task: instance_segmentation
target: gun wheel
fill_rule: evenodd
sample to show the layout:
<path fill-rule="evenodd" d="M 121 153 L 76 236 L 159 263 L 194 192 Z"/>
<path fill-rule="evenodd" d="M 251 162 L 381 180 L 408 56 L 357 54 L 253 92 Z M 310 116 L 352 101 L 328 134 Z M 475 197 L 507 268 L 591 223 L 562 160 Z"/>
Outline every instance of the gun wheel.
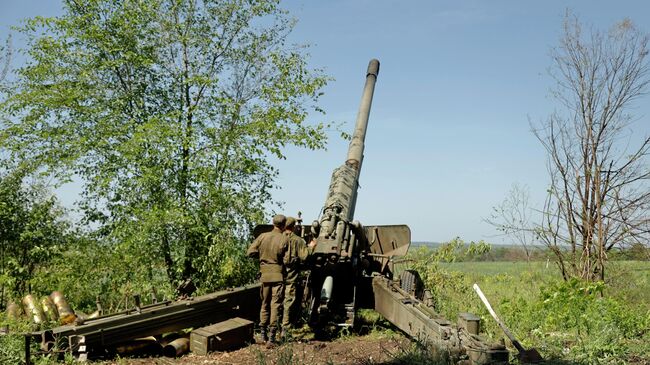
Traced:
<path fill-rule="evenodd" d="M 419 274 L 416 270 L 405 270 L 400 275 L 400 288 L 413 296 L 418 300 L 422 300 L 424 296 L 424 284 Z"/>

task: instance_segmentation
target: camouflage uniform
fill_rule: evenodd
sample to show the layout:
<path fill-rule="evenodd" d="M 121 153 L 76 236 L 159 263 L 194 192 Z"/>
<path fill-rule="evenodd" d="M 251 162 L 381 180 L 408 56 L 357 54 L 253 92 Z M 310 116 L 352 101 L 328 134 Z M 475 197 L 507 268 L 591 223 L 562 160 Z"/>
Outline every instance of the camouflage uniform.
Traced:
<path fill-rule="evenodd" d="M 278 215 L 273 218 L 274 227 L 272 231 L 260 234 L 253 242 L 249 248 L 247 254 L 251 257 L 259 257 L 261 278 L 261 295 L 260 326 L 262 330 L 262 336 L 266 338 L 266 328 L 268 325 L 269 330 L 270 340 L 274 342 L 279 316 L 279 310 L 282 305 L 282 297 L 284 289 L 283 281 L 284 279 L 284 259 L 287 248 L 288 237 L 283 233 L 284 224 L 286 217 Z"/>
<path fill-rule="evenodd" d="M 284 296 L 282 325 L 283 331 L 286 331 L 294 320 L 291 316 L 295 309 L 296 301 L 297 281 L 300 271 L 300 267 L 311 253 L 311 249 L 308 248 L 304 239 L 297 235 L 291 229 L 296 220 L 290 216 L 287 220 L 287 229 L 285 233 L 288 239 L 288 247 L 285 256 L 286 268 Z"/>

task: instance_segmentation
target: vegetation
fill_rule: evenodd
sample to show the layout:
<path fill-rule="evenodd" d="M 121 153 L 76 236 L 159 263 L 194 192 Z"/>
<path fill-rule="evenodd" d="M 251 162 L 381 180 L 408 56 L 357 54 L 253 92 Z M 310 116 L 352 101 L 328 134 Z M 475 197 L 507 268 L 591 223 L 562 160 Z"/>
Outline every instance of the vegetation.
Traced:
<path fill-rule="evenodd" d="M 547 358 L 568 361 L 578 364 L 598 364 L 631 363 L 650 358 L 650 298 L 649 283 L 650 262 L 632 261 L 616 261 L 610 263 L 610 274 L 607 281 L 589 282 L 578 279 L 562 280 L 553 266 L 549 267 L 545 261 L 493 262 L 440 262 L 441 253 L 439 249 L 422 248 L 410 255 L 413 262 L 412 266 L 419 270 L 427 287 L 433 292 L 436 310 L 452 320 L 461 312 L 470 311 L 480 316 L 484 332 L 494 340 L 505 337 L 472 289 L 473 283 L 478 283 L 501 318 L 524 346 L 538 348 Z M 442 252 L 449 252 L 452 246 L 459 247 L 455 240 L 442 247 Z"/>
<path fill-rule="evenodd" d="M 544 216 L 535 231 L 543 243 L 553 250 L 564 278 L 578 278 L 591 281 L 604 280 L 608 252 L 615 246 L 649 241 L 647 215 L 650 204 L 650 192 L 647 188 L 650 175 L 646 167 L 650 153 L 650 136 L 637 141 L 628 141 L 633 132 L 629 131 L 633 118 L 627 111 L 641 95 L 645 94 L 650 83 L 650 65 L 647 60 L 648 50 L 648 36 L 638 31 L 628 19 L 617 24 L 605 35 L 595 31 L 583 35 L 582 25 L 575 17 L 567 15 L 561 45 L 552 51 L 553 75 L 558 83 L 554 95 L 567 112 L 553 114 L 546 122 L 535 128 L 535 134 L 548 153 L 551 184 L 547 201 L 543 210 Z M 571 248 L 565 251 L 563 245 Z"/>
<path fill-rule="evenodd" d="M 516 185 L 487 221 L 519 242 L 529 260 L 531 243 L 543 245 L 544 249 L 536 252 L 554 260 L 561 277 L 546 262 L 518 263 L 466 263 L 423 266 L 428 287 L 435 288 L 437 309 L 451 317 L 460 310 L 458 303 L 473 303 L 470 310 L 481 314 L 487 332 L 492 338 L 500 337 L 500 331 L 469 288 L 476 281 L 492 301 L 502 318 L 525 345 L 537 347 L 549 358 L 581 364 L 644 363 L 650 358 L 650 311 L 648 247 L 648 211 L 650 204 L 647 163 L 650 152 L 650 139 L 646 136 L 639 139 L 632 137 L 633 118 L 628 112 L 634 101 L 646 93 L 650 80 L 650 65 L 647 60 L 649 39 L 628 20 L 622 21 L 605 34 L 592 30 L 586 33 L 576 17 L 567 13 L 560 45 L 552 50 L 552 73 L 557 85 L 553 95 L 563 109 L 533 127 L 535 135 L 545 148 L 549 157 L 548 169 L 551 180 L 546 202 L 537 215 L 529 204 L 529 191 Z M 435 252 L 419 252 L 416 263 L 437 257 Z"/>
<path fill-rule="evenodd" d="M 545 121 L 532 125 L 534 134 L 547 152 L 550 181 L 545 204 L 536 210 L 540 213 L 538 218 L 528 203 L 528 190 L 514 187 L 502 204 L 496 207 L 492 216 L 486 220 L 504 233 L 513 236 L 526 249 L 535 241 L 548 247 L 554 255 L 556 263 L 565 281 L 575 278 L 592 281 L 604 280 L 609 253 L 619 246 L 646 245 L 650 241 L 647 216 L 650 208 L 649 173 L 647 167 L 650 150 L 650 137 L 635 138 L 633 128 L 634 117 L 628 113 L 638 98 L 646 94 L 650 83 L 650 64 L 648 60 L 648 36 L 640 31 L 626 18 L 604 34 L 596 30 L 584 32 L 582 24 L 574 15 L 566 14 L 563 32 L 559 47 L 553 48 L 551 75 L 556 80 L 556 89 L 551 92 L 560 108 Z"/>
<path fill-rule="evenodd" d="M 162 266 L 170 286 L 189 278 L 206 291 L 252 278 L 250 270 L 242 270 L 241 277 L 234 280 L 229 253 L 242 251 L 252 226 L 264 220 L 264 203 L 271 200 L 269 192 L 277 172 L 267 160 L 270 156 L 284 159 L 283 148 L 289 145 L 315 149 L 325 146 L 324 124 L 303 124 L 309 110 L 320 111 L 315 105 L 328 78 L 306 66 L 306 56 L 302 47 L 284 45 L 294 23 L 274 0 L 243 2 L 239 1 L 185 0 L 123 1 L 93 0 L 84 2 L 64 1 L 64 15 L 52 18 L 30 18 L 21 31 L 28 38 L 30 62 L 17 70 L 17 80 L 9 85 L 2 111 L 8 118 L 0 130 L 0 143 L 15 163 L 61 183 L 77 177 L 84 185 L 82 206 L 85 223 L 97 226 L 97 238 L 129 259 L 134 275 L 149 279 L 158 274 L 146 272 Z"/>
<path fill-rule="evenodd" d="M 304 123 L 309 111 L 322 112 L 316 104 L 328 79 L 320 70 L 308 69 L 306 47 L 288 44 L 287 38 L 295 22 L 274 0 L 248 1 L 178 0 L 128 1 L 63 1 L 63 15 L 51 18 L 37 17 L 26 21 L 20 31 L 29 43 L 25 51 L 30 61 L 10 73 L 11 48 L 8 40 L 0 49 L 0 309 L 30 292 L 37 296 L 61 289 L 75 310 L 93 311 L 97 299 L 108 313 L 133 306 L 133 294 L 142 294 L 143 303 L 173 297 L 176 284 L 191 278 L 201 293 L 254 281 L 256 264 L 244 256 L 252 226 L 263 222 L 277 172 L 267 159 L 283 157 L 287 145 L 313 149 L 324 148 L 326 125 Z M 79 221 L 73 221 L 49 190 L 72 180 L 83 183 Z M 22 342 L 14 336 L 1 336 L 0 347 L 12 353 L 1 352 L 0 363 L 14 363 Z"/>
<path fill-rule="evenodd" d="M 67 251 L 71 236 L 69 223 L 64 219 L 64 213 L 55 198 L 48 194 L 41 184 L 33 184 L 28 187 L 23 186 L 24 175 L 18 172 L 0 174 L 0 302 L 5 303 L 9 299 L 31 291 L 34 277 L 41 274 L 37 271 L 42 267 L 50 265 L 61 252 Z"/>
<path fill-rule="evenodd" d="M 493 211 L 490 217 L 484 219 L 485 222 L 493 226 L 504 235 L 512 238 L 523 250 L 526 256 L 526 260 L 530 262 L 536 240 L 536 235 L 534 230 L 525 228 L 532 226 L 533 212 L 530 202 L 530 191 L 528 187 L 517 184 L 513 184 L 505 199 L 497 206 L 493 207 Z"/>
<path fill-rule="evenodd" d="M 252 225 L 263 222 L 277 172 L 267 158 L 284 158 L 284 148 L 291 145 L 319 150 L 325 146 L 325 124 L 307 125 L 305 119 L 309 111 L 323 112 L 316 105 L 328 78 L 319 70 L 308 69 L 304 47 L 285 45 L 294 22 L 276 1 L 153 0 L 149 1 L 69 0 L 61 17 L 28 19 L 21 31 L 29 42 L 29 61 L 8 78 L 12 50 L 9 40 L 0 47 L 0 306 L 31 292 L 38 296 L 61 289 L 76 310 L 91 311 L 99 300 L 107 313 L 130 307 L 133 294 L 141 294 L 144 303 L 174 296 L 177 283 L 191 278 L 202 293 L 250 282 L 257 271 L 254 262 L 244 256 Z M 463 310 L 480 314 L 485 332 L 493 339 L 504 337 L 470 287 L 477 282 L 524 346 L 537 347 L 549 358 L 580 364 L 640 363 L 650 358 L 650 257 L 647 214 L 649 201 L 647 162 L 650 140 L 645 138 L 632 150 L 619 142 L 631 120 L 626 111 L 631 102 L 648 90 L 647 38 L 625 20 L 605 36 L 595 32 L 585 39 L 578 21 L 568 16 L 563 40 L 553 54 L 558 84 L 557 96 L 567 113 L 553 115 L 534 132 L 550 156 L 549 171 L 552 181 L 541 222 L 533 222 L 526 189 L 517 186 L 489 220 L 520 243 L 522 248 L 496 247 L 482 241 L 467 243 L 457 238 L 434 249 L 421 246 L 403 262 L 419 271 L 433 297 L 436 310 L 452 320 Z M 29 324 L 1 318 L 0 327 L 9 326 L 14 334 L 0 336 L 0 363 L 17 363 L 23 354 L 21 332 L 35 328 Z M 83 183 L 79 222 L 73 222 L 49 189 L 74 179 Z M 395 353 L 391 364 L 448 363 L 447 357 L 418 342 Z M 280 363 L 305 362 L 289 348 L 279 354 Z M 383 321 L 361 312 L 372 333 Z M 560 271 L 549 265 L 552 258 Z"/>

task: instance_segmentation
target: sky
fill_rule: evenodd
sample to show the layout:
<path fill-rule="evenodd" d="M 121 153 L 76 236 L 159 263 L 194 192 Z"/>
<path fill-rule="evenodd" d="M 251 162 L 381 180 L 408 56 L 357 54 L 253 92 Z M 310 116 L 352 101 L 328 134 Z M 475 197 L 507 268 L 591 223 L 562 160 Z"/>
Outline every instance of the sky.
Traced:
<path fill-rule="evenodd" d="M 542 121 L 558 107 L 549 92 L 554 82 L 547 72 L 551 64 L 550 49 L 559 43 L 564 13 L 569 9 L 588 25 L 604 31 L 627 16 L 644 32 L 650 32 L 650 1 L 473 1 L 467 0 L 443 1 L 334 0 L 321 1 L 292 0 L 281 3 L 298 21 L 289 41 L 299 44 L 309 44 L 309 65 L 322 69 L 334 79 L 325 89 L 320 105 L 327 113 L 310 115 L 308 122 L 338 122 L 344 131 L 352 132 L 370 58 L 377 58 L 381 63 L 369 122 L 355 218 L 363 224 L 409 224 L 413 241 L 446 241 L 458 236 L 467 241 L 509 242 L 507 238 L 498 237 L 495 229 L 483 221 L 504 198 L 514 183 L 530 187 L 532 205 L 542 205 L 548 182 L 544 150 L 530 131 L 530 124 Z M 291 216 L 302 210 L 306 222 L 316 219 L 324 202 L 332 171 L 344 162 L 349 144 L 332 131 L 326 151 L 316 151 L 288 148 L 286 160 L 273 160 L 280 172 L 277 184 L 283 188 L 274 191 L 274 200 L 284 202 L 283 207 L 268 207 Z M 23 18 L 39 15 L 52 17 L 61 13 L 60 0 L 0 0 L 0 40 Z M 646 96 L 634 104 L 636 135 L 650 135 L 650 97 Z M 71 207 L 79 191 L 78 183 L 57 190 L 63 202 Z M 13 32 L 15 47 L 22 45 L 18 36 Z"/>

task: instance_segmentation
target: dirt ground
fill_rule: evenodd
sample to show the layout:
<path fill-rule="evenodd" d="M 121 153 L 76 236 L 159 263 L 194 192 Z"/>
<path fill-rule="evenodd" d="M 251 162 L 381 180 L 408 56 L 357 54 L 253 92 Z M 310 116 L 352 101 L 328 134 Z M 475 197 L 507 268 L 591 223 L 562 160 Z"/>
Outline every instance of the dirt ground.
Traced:
<path fill-rule="evenodd" d="M 409 346 L 409 340 L 399 335 L 371 335 L 364 336 L 353 336 L 340 338 L 332 341 L 305 340 L 297 340 L 270 348 L 263 344 L 254 344 L 236 351 L 211 353 L 206 356 L 201 356 L 190 353 L 179 358 L 152 357 L 146 358 L 125 358 L 102 362 L 101 364 L 130 365 L 175 365 L 179 364 L 198 365 L 214 364 L 223 365 L 239 364 L 248 365 L 287 365 L 292 364 L 305 365 L 309 364 L 328 365 L 371 365 L 390 364 L 401 351 Z"/>

